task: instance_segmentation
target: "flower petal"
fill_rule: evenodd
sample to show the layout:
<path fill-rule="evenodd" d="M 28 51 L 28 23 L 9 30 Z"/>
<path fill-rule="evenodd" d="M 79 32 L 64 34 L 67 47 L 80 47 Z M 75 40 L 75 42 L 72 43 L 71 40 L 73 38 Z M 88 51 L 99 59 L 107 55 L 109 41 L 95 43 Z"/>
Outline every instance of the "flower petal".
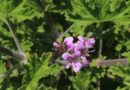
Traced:
<path fill-rule="evenodd" d="M 94 47 L 93 46 L 95 42 L 95 39 L 93 38 L 88 39 L 85 43 L 86 45 L 86 46 L 90 47 Z"/>
<path fill-rule="evenodd" d="M 78 40 L 82 42 L 84 42 L 84 40 L 83 36 L 78 36 Z"/>
<path fill-rule="evenodd" d="M 69 69 L 70 67 L 70 63 L 68 61 L 65 66 L 66 69 Z"/>
<path fill-rule="evenodd" d="M 73 37 L 68 37 L 64 39 L 64 43 L 68 46 L 72 44 L 73 42 Z"/>
<path fill-rule="evenodd" d="M 79 42 L 75 43 L 74 48 L 76 50 L 81 50 L 86 48 L 85 43 L 78 41 Z"/>
<path fill-rule="evenodd" d="M 74 44 L 73 43 L 67 46 L 67 50 L 69 50 L 69 51 L 74 49 Z"/>
<path fill-rule="evenodd" d="M 63 55 L 62 53 L 62 58 L 65 60 L 69 60 L 70 58 L 70 54 L 68 53 L 64 53 Z"/>
<path fill-rule="evenodd" d="M 74 72 L 78 72 L 82 67 L 82 64 L 79 62 L 77 61 L 72 63 L 72 67 L 74 71 Z"/>
<path fill-rule="evenodd" d="M 83 66 L 84 66 L 88 65 L 89 61 L 85 58 L 87 57 L 81 56 Z"/>
<path fill-rule="evenodd" d="M 77 50 L 74 52 L 74 56 L 77 57 L 79 57 L 81 54 L 81 52 Z"/>

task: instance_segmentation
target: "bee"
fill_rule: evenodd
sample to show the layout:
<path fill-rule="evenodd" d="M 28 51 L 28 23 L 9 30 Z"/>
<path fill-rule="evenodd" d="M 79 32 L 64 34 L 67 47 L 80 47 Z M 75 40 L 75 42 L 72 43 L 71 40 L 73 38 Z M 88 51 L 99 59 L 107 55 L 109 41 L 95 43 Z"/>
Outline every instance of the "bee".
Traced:
<path fill-rule="evenodd" d="M 60 57 L 65 51 L 66 53 L 67 48 L 66 50 L 66 45 L 64 43 L 54 42 L 56 45 L 53 44 L 52 53 L 52 58 L 51 59 L 52 63 L 54 63 L 56 59 Z"/>
<path fill-rule="evenodd" d="M 62 43 L 56 42 L 58 46 L 54 46 L 52 49 L 52 52 L 54 57 L 58 57 L 62 55 L 66 50 L 66 47 L 64 43 Z"/>

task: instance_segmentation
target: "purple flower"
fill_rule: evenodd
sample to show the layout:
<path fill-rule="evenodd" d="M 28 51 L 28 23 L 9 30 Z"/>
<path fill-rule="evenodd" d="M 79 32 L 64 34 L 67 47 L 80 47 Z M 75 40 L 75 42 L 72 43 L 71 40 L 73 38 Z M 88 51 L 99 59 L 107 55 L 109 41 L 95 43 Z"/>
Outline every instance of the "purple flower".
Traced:
<path fill-rule="evenodd" d="M 73 72 L 78 72 L 82 67 L 88 65 L 88 60 L 85 58 L 87 57 L 81 56 L 78 55 L 77 57 L 76 53 L 74 53 L 64 52 L 66 53 L 62 54 L 62 58 L 66 61 L 65 68 L 67 69 L 71 67 L 73 67 L 71 68 L 75 71 Z M 79 61 L 77 60 L 80 59 Z"/>
<path fill-rule="evenodd" d="M 79 41 L 83 42 L 83 44 L 84 42 L 87 47 L 88 48 L 94 47 L 93 46 L 95 42 L 94 38 L 92 38 L 85 40 L 82 36 L 78 36 Z"/>
<path fill-rule="evenodd" d="M 85 40 L 83 36 L 78 36 L 77 39 L 76 39 L 72 37 L 68 37 L 64 39 L 64 43 L 67 49 L 65 53 L 62 54 L 63 61 L 64 60 L 66 61 L 65 68 L 67 69 L 71 67 L 74 71 L 74 72 L 78 72 L 81 68 L 86 66 L 90 63 L 89 62 L 86 57 L 87 53 L 88 54 L 87 50 L 90 48 L 92 48 L 95 42 L 94 38 L 86 39 Z M 53 45 L 58 47 L 59 46 L 55 43 L 53 43 L 55 44 Z"/>
<path fill-rule="evenodd" d="M 75 54 L 73 53 L 74 54 L 64 53 L 62 56 L 63 59 L 66 60 L 65 68 L 67 69 L 71 67 L 73 68 L 74 72 L 78 72 L 82 67 L 83 66 L 77 59 L 76 61 L 77 58 Z"/>
<path fill-rule="evenodd" d="M 75 58 L 76 57 L 81 56 L 81 52 L 79 50 L 75 50 L 74 53 Z"/>
<path fill-rule="evenodd" d="M 69 53 L 71 52 L 66 52 L 62 54 L 62 58 L 65 60 L 71 60 L 76 58 L 80 56 L 80 51 L 75 51 L 77 52 L 73 52 Z"/>
<path fill-rule="evenodd" d="M 72 44 L 73 42 L 73 37 L 69 37 L 64 39 L 64 43 L 68 46 Z"/>
<path fill-rule="evenodd" d="M 87 57 L 81 56 L 82 62 L 81 62 L 83 65 L 84 66 L 88 65 L 89 61 L 85 58 Z"/>
<path fill-rule="evenodd" d="M 67 47 L 68 50 L 72 50 L 76 51 L 81 50 L 85 48 L 85 44 L 82 40 L 82 43 L 80 40 L 75 43 L 73 43 L 74 39 L 73 37 L 67 37 L 69 38 L 65 38 L 64 42 Z"/>
<path fill-rule="evenodd" d="M 74 72 L 78 72 L 82 67 L 83 66 L 80 62 L 76 61 L 72 62 L 72 67 L 74 71 Z"/>
<path fill-rule="evenodd" d="M 68 50 L 72 50 L 73 48 L 73 39 L 74 41 L 73 37 L 67 37 L 69 38 L 65 38 L 64 41 L 65 45 L 66 45 Z"/>
<path fill-rule="evenodd" d="M 70 60 L 71 59 L 71 55 L 68 53 L 64 53 L 63 55 L 62 53 L 62 58 L 65 60 Z"/>
<path fill-rule="evenodd" d="M 67 62 L 65 68 L 68 69 L 71 67 L 73 68 L 74 72 L 78 72 L 83 66 L 81 63 L 75 60 L 76 61 L 71 62 L 73 63 Z"/>
<path fill-rule="evenodd" d="M 85 42 L 86 46 L 91 47 L 89 48 L 93 47 L 93 46 L 95 42 L 94 38 L 91 38 L 89 39 Z"/>
<path fill-rule="evenodd" d="M 82 50 L 86 48 L 85 43 L 78 41 L 76 41 L 78 42 L 74 44 L 74 51 L 78 51 Z"/>
<path fill-rule="evenodd" d="M 84 36 L 78 36 L 78 40 L 82 42 L 84 42 L 85 41 L 83 37 Z"/>

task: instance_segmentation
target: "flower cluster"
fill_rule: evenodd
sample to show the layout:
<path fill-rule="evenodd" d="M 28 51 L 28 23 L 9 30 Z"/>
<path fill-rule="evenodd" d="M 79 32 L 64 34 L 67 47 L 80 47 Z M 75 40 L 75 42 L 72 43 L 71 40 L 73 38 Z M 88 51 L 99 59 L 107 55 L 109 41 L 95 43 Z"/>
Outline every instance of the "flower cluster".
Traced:
<path fill-rule="evenodd" d="M 78 72 L 82 67 L 87 66 L 89 62 L 87 58 L 86 58 L 88 54 L 88 50 L 89 48 L 93 48 L 93 46 L 95 42 L 94 38 L 86 39 L 85 39 L 81 36 L 79 36 L 75 38 L 73 37 L 68 37 L 64 39 L 64 43 L 66 47 L 66 53 L 65 51 L 62 55 L 63 60 L 66 62 L 65 65 L 66 69 L 70 68 L 71 67 L 73 68 L 74 72 Z M 53 45 L 58 47 L 58 43 L 54 42 Z"/>

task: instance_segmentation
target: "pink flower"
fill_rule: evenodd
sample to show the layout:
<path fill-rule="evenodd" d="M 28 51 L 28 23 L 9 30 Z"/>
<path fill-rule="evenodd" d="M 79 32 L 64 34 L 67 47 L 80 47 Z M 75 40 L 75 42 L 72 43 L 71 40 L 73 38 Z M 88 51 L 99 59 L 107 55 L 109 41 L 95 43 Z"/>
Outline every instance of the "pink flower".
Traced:
<path fill-rule="evenodd" d="M 74 41 L 73 37 L 67 37 L 69 38 L 65 38 L 64 41 L 65 45 L 66 45 L 68 50 L 72 50 L 73 48 L 73 39 Z"/>
<path fill-rule="evenodd" d="M 82 41 L 80 42 L 85 43 L 86 47 L 89 48 L 93 47 L 93 46 L 95 42 L 94 38 L 90 38 L 86 40 L 81 36 L 78 36 L 79 41 Z"/>
<path fill-rule="evenodd" d="M 85 42 L 86 46 L 91 48 L 91 46 L 92 48 L 95 42 L 94 38 L 91 38 L 89 39 Z"/>
<path fill-rule="evenodd" d="M 72 67 L 74 71 L 75 72 L 79 72 L 79 71 L 83 66 L 80 62 L 76 61 L 72 63 Z"/>
<path fill-rule="evenodd" d="M 65 53 L 62 54 L 63 61 L 64 60 L 66 61 L 65 68 L 67 69 L 71 67 L 74 71 L 75 72 L 81 71 L 80 70 L 81 68 L 86 66 L 90 63 L 89 62 L 86 58 L 86 56 L 88 53 L 89 52 L 85 52 L 90 48 L 92 48 L 95 42 L 94 38 L 87 39 L 83 39 L 85 38 L 81 36 L 78 36 L 75 42 L 75 39 L 72 37 L 68 37 L 64 39 L 64 43 L 67 49 Z M 54 45 L 58 47 L 59 46 L 55 43 Z"/>

